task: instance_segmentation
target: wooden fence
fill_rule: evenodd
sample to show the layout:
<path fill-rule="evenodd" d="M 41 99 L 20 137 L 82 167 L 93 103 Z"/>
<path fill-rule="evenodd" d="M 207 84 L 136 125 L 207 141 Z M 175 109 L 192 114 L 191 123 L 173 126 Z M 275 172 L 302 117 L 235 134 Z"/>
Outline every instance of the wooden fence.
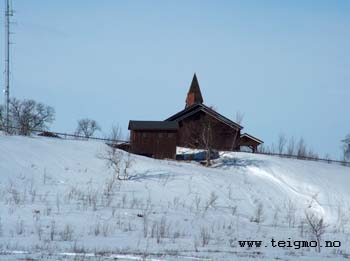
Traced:
<path fill-rule="evenodd" d="M 92 140 L 96 140 L 103 141 L 107 143 L 117 144 L 124 143 L 128 144 L 129 142 L 130 141 L 112 139 L 97 137 L 88 137 L 80 135 L 66 133 L 50 131 L 42 130 L 38 130 L 32 129 L 31 132 L 36 133 L 38 134 L 48 132 L 46 133 L 51 133 L 60 137 L 61 138 L 67 139 L 72 138 L 70 139 Z M 275 153 L 255 152 L 255 154 L 274 156 L 278 156 L 279 157 L 296 159 L 301 160 L 315 161 L 319 162 L 323 162 L 331 164 L 338 164 L 344 166 L 350 167 L 350 162 L 321 158 L 303 156 L 293 155 Z M 11 127 L 11 129 L 18 129 L 20 128 Z M 241 151 L 244 153 L 253 153 L 251 152 L 247 152 Z M 0 130 L 5 130 L 1 128 L 0 126 Z"/>
<path fill-rule="evenodd" d="M 289 158 L 301 160 L 315 161 L 328 163 L 331 164 L 339 164 L 341 165 L 350 167 L 350 162 L 346 161 L 335 160 L 322 158 L 314 157 L 302 156 L 285 154 L 273 153 L 260 152 L 256 152 L 255 154 L 268 155 L 272 156 L 276 156 L 280 157 Z M 251 152 L 244 152 L 247 153 L 253 153 Z"/>
<path fill-rule="evenodd" d="M 42 133 L 50 133 L 55 135 L 59 137 L 60 138 L 67 139 L 71 139 L 90 140 L 96 140 L 108 142 L 113 143 L 129 143 L 128 141 L 122 140 L 112 139 L 97 137 L 93 137 L 95 136 L 88 137 L 81 135 L 66 133 L 58 132 L 43 130 L 30 129 L 30 132 L 33 133 L 39 134 Z M 19 130 L 19 128 L 13 127 L 9 127 L 10 129 Z M 0 127 L 0 130 L 6 131 L 5 130 Z M 41 135 L 44 136 L 46 135 Z"/>

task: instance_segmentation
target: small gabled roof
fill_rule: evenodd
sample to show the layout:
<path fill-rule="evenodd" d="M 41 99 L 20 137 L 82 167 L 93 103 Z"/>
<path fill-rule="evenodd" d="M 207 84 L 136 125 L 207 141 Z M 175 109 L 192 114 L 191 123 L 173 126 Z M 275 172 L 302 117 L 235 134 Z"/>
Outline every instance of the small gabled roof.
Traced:
<path fill-rule="evenodd" d="M 217 112 L 209 107 L 203 104 L 195 104 L 191 106 L 190 106 L 168 118 L 164 121 L 179 121 L 188 117 L 200 111 L 202 111 L 208 114 L 227 125 L 233 128 L 239 129 L 243 129 L 243 127 L 222 115 Z"/>
<path fill-rule="evenodd" d="M 177 130 L 178 128 L 178 122 L 157 121 L 138 121 L 130 120 L 129 123 L 128 129 L 131 130 Z"/>
<path fill-rule="evenodd" d="M 247 138 L 255 141 L 260 144 L 264 143 L 263 141 L 249 134 L 245 133 L 241 135 L 240 138 L 246 137 Z"/>

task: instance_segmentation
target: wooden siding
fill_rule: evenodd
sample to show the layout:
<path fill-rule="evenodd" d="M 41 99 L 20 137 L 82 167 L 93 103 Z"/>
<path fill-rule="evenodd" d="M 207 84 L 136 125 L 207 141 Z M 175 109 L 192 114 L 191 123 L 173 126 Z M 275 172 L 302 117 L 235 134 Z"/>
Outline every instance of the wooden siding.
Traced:
<path fill-rule="evenodd" d="M 137 154 L 154 158 L 161 159 L 168 158 L 175 159 L 176 155 L 176 150 L 177 132 L 168 130 L 131 130 L 130 137 L 131 152 Z"/>
<path fill-rule="evenodd" d="M 209 142 L 212 149 L 221 150 L 239 150 L 240 130 L 233 128 L 211 116 L 202 111 L 198 111 L 198 112 L 180 121 L 179 122 L 178 138 L 177 141 L 178 146 L 205 149 L 206 147 L 206 142 Z"/>

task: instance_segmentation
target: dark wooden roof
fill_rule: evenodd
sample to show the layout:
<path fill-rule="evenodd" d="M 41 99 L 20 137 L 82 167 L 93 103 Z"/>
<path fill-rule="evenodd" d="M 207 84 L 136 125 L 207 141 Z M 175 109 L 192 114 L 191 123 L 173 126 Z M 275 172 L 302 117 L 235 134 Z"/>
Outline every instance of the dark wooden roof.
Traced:
<path fill-rule="evenodd" d="M 263 141 L 249 134 L 245 133 L 241 135 L 240 138 L 244 138 L 244 137 L 252 140 L 260 144 L 264 143 L 263 142 Z"/>
<path fill-rule="evenodd" d="M 177 121 L 177 122 L 190 116 L 200 111 L 202 111 L 208 114 L 227 125 L 233 128 L 238 129 L 243 129 L 243 127 L 220 114 L 219 113 L 203 104 L 195 104 L 191 106 L 190 106 L 168 118 L 164 121 Z"/>
<path fill-rule="evenodd" d="M 177 130 L 178 128 L 178 122 L 164 121 L 138 121 L 130 120 L 129 123 L 128 129 L 131 130 Z"/>

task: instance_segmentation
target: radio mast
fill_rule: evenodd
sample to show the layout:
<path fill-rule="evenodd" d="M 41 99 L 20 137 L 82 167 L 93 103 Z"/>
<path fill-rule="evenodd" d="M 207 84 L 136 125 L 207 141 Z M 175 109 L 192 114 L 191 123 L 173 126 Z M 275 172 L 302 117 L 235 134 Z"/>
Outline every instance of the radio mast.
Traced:
<path fill-rule="evenodd" d="M 10 19 L 13 15 L 13 11 L 10 7 L 10 5 L 9 0 L 5 0 L 5 78 L 4 76 L 5 82 L 5 91 L 4 89 L 5 97 L 5 120 L 6 124 L 5 128 L 7 133 L 9 132 L 9 114 L 10 92 Z"/>

